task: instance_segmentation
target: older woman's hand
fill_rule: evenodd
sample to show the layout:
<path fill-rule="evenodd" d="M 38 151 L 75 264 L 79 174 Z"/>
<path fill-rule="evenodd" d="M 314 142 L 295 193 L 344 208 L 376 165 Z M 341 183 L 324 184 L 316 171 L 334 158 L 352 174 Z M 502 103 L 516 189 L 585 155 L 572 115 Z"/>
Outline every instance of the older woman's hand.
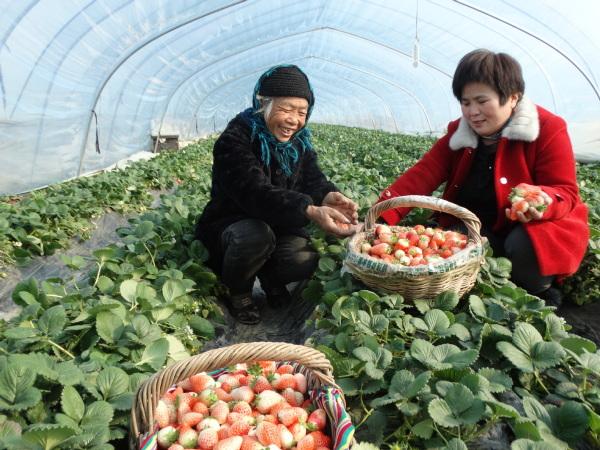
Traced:
<path fill-rule="evenodd" d="M 358 222 L 358 205 L 353 201 L 339 192 L 329 192 L 324 198 L 322 202 L 322 206 L 330 207 L 337 210 L 342 213 L 345 217 L 349 219 L 352 224 L 356 225 Z"/>
<path fill-rule="evenodd" d="M 313 205 L 309 205 L 306 211 L 306 216 L 326 232 L 339 237 L 345 237 L 353 235 L 360 225 L 351 223 L 349 219 L 346 216 L 336 209 L 328 206 L 322 206 L 318 207 Z"/>
<path fill-rule="evenodd" d="M 516 210 L 513 205 L 513 208 L 506 208 L 505 211 L 507 218 L 511 220 L 516 220 L 522 223 L 527 223 L 532 221 L 539 220 L 543 218 L 544 212 L 547 208 L 552 202 L 552 198 L 542 190 L 539 191 L 539 197 L 544 203 L 536 205 L 529 205 L 528 208 L 522 211 Z"/>

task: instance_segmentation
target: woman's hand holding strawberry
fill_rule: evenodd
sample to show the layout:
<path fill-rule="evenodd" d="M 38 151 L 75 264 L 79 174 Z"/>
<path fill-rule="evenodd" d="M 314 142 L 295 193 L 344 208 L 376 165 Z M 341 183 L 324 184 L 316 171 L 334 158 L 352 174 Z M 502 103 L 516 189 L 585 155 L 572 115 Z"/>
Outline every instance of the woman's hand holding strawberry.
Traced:
<path fill-rule="evenodd" d="M 350 220 L 342 213 L 337 209 L 327 206 L 319 206 L 309 205 L 306 211 L 306 215 L 310 220 L 314 222 L 322 229 L 326 232 L 339 237 L 346 237 L 355 233 L 358 226 L 357 224 L 352 224 Z"/>
<path fill-rule="evenodd" d="M 344 214 L 345 217 L 350 220 L 351 224 L 356 225 L 358 222 L 358 206 L 355 202 L 348 198 L 340 192 L 329 192 L 324 198 L 321 205 L 333 208 Z"/>
<path fill-rule="evenodd" d="M 531 185 L 525 183 L 521 183 L 513 188 L 509 196 L 509 200 L 511 203 L 511 207 L 505 210 L 508 219 L 525 223 L 529 222 L 533 220 L 538 220 L 542 219 L 544 212 L 552 202 L 552 198 L 542 190 L 539 186 Z"/>

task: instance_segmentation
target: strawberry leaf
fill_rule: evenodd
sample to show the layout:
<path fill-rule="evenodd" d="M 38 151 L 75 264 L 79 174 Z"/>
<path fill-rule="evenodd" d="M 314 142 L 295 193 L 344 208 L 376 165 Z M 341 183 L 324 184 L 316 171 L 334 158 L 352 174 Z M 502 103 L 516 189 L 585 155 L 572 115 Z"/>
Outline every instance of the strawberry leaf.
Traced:
<path fill-rule="evenodd" d="M 117 367 L 110 367 L 101 371 L 96 378 L 96 383 L 98 391 L 102 394 L 102 399 L 109 401 L 113 398 L 127 392 L 129 387 L 129 377 L 125 371 Z"/>
<path fill-rule="evenodd" d="M 77 432 L 70 428 L 64 426 L 51 424 L 38 424 L 36 425 L 32 425 L 22 436 L 23 441 L 36 445 L 45 450 L 50 450 L 60 445 Z"/>
<path fill-rule="evenodd" d="M 9 365 L 0 372 L 0 410 L 19 411 L 32 407 L 41 401 L 41 392 L 33 386 L 36 378 L 36 374 L 28 368 L 24 366 L 15 366 Z"/>
<path fill-rule="evenodd" d="M 84 415 L 85 409 L 85 405 L 80 395 L 74 387 L 70 386 L 66 386 L 63 390 L 61 397 L 61 406 L 64 413 L 78 424 L 82 419 Z"/>

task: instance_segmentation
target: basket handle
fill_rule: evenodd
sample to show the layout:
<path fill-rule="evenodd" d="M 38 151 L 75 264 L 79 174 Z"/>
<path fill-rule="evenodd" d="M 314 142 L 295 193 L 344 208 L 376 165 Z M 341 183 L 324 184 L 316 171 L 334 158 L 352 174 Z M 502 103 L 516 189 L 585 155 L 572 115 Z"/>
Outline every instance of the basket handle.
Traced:
<path fill-rule="evenodd" d="M 418 195 L 409 195 L 405 196 L 400 196 L 385 200 L 372 206 L 367 213 L 365 220 L 365 230 L 369 230 L 373 228 L 375 222 L 383 212 L 400 207 L 419 207 L 450 214 L 462 220 L 466 226 L 470 238 L 474 241 L 476 245 L 481 245 L 482 239 L 480 234 L 481 222 L 477 216 L 467 209 L 445 200 L 434 197 Z"/>
<path fill-rule="evenodd" d="M 178 362 L 164 369 L 142 383 L 139 388 L 133 402 L 131 414 L 131 426 L 134 438 L 138 437 L 142 428 L 149 432 L 149 427 L 140 427 L 144 425 L 153 426 L 154 420 L 154 410 L 163 394 L 174 384 L 198 372 L 216 370 L 233 364 L 261 360 L 288 361 L 294 361 L 313 371 L 313 375 L 323 384 L 335 385 L 332 374 L 333 370 L 331 364 L 323 353 L 315 349 L 304 346 L 278 342 L 255 342 L 238 344 L 218 349 L 210 350 Z"/>

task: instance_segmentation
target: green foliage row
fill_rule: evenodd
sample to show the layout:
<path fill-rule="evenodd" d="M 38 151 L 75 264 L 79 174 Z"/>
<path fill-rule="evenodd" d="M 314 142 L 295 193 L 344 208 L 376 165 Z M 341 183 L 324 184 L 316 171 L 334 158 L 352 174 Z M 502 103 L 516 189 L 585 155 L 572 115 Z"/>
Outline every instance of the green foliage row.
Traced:
<path fill-rule="evenodd" d="M 127 168 L 100 173 L 93 176 L 80 178 L 56 185 L 21 196 L 0 197 L 0 278 L 4 267 L 13 264 L 26 264 L 33 256 L 53 254 L 57 249 L 66 247 L 73 236 L 88 239 L 93 227 L 91 220 L 102 215 L 108 209 L 121 213 L 144 211 L 150 204 L 153 198 L 148 191 L 152 189 L 170 189 L 180 180 L 193 178 L 195 168 L 187 163 L 185 159 L 168 153 L 162 153 L 150 160 L 134 162 Z"/>
<path fill-rule="evenodd" d="M 563 290 L 571 301 L 579 305 L 600 300 L 600 163 L 580 164 L 577 169 L 580 193 L 589 208 L 590 241 L 585 257 L 577 273 L 573 276 L 566 279 Z"/>
<path fill-rule="evenodd" d="M 206 141 L 163 159 L 172 159 L 170 167 L 187 167 L 188 176 L 174 193 L 162 196 L 162 205 L 130 220 L 130 225 L 119 229 L 120 242 L 94 251 L 91 257 L 63 257 L 64 262 L 75 271 L 88 270 L 86 279 L 49 279 L 38 283 L 32 279 L 21 282 L 12 293 L 13 301 L 22 308 L 19 315 L 9 322 L 0 323 L 0 448 L 38 449 L 88 449 L 101 450 L 125 447 L 134 392 L 141 382 L 171 362 L 185 358 L 200 351 L 205 341 L 215 337 L 215 323 L 222 321 L 222 314 L 215 301 L 218 288 L 215 275 L 201 264 L 207 258 L 206 250 L 194 239 L 193 230 L 196 216 L 206 202 L 210 186 L 209 172 L 211 161 L 211 141 Z"/>

